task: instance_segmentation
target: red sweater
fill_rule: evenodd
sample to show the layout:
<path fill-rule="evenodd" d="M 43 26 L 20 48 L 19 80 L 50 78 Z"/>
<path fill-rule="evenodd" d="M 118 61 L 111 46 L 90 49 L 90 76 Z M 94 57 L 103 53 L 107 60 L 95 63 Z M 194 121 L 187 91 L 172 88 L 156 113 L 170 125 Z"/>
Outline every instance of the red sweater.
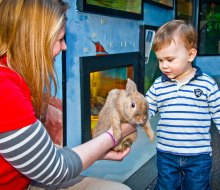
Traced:
<path fill-rule="evenodd" d="M 0 133 L 9 132 L 7 131 L 15 130 L 19 129 L 34 123 L 36 120 L 35 113 L 32 106 L 31 100 L 30 91 L 26 83 L 21 76 L 20 76 L 14 71 L 8 68 L 6 61 L 6 57 L 2 57 L 0 60 L 0 120 Z M 21 190 L 25 189 L 29 185 L 31 180 L 26 177 L 14 168 L 0 155 L 0 190 Z"/>

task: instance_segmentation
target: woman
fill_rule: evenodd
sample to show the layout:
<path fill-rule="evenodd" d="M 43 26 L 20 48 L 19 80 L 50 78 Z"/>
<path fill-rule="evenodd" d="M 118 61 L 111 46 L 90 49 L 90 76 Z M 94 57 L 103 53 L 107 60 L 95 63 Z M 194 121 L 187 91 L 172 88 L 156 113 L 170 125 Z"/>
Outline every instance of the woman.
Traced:
<path fill-rule="evenodd" d="M 129 149 L 123 152 L 118 153 L 110 150 L 115 145 L 112 129 L 92 140 L 86 143 L 72 149 L 66 147 L 58 149 L 54 146 L 41 121 L 45 116 L 45 108 L 49 101 L 51 81 L 56 85 L 54 66 L 54 60 L 61 50 L 66 50 L 66 45 L 64 40 L 66 19 L 66 12 L 69 6 L 61 0 L 0 0 L 0 87 L 1 91 L 0 96 L 0 163 L 1 167 L 0 174 L 0 189 L 14 189 L 18 190 L 27 188 L 32 189 L 40 189 L 32 186 L 41 186 L 41 189 L 63 189 L 73 187 L 70 189 L 84 189 L 85 183 L 90 183 L 90 187 L 98 188 L 101 184 L 103 189 L 112 189 L 111 185 L 112 183 L 115 189 L 130 189 L 122 184 L 87 178 L 76 178 L 82 171 L 99 159 L 121 160 L 128 154 Z M 122 138 L 135 130 L 131 125 L 123 125 L 122 128 L 123 133 Z M 34 180 L 39 185 L 35 185 L 30 185 Z"/>

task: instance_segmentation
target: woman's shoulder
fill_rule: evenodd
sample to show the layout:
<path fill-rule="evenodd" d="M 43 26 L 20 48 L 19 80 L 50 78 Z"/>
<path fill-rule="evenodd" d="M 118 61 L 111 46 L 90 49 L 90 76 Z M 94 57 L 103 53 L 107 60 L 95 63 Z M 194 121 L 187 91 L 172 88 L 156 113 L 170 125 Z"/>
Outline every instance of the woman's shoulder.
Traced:
<path fill-rule="evenodd" d="M 20 97 L 22 99 L 31 99 L 30 92 L 30 90 L 24 79 L 17 73 L 9 68 L 5 67 L 0 67 L 0 90 L 5 93 L 0 93 L 0 97 L 4 99 L 3 101 L 6 99 L 12 99 L 13 101 L 16 99 L 20 99 L 17 97 Z"/>
<path fill-rule="evenodd" d="M 6 88 L 12 88 L 13 86 L 13 89 L 19 87 L 17 88 L 22 88 L 26 89 L 28 88 L 25 81 L 18 73 L 11 69 L 7 67 L 1 66 L 0 67 L 0 87 L 1 89 Z"/>
<path fill-rule="evenodd" d="M 0 132 L 5 131 L 13 129 L 17 129 L 27 125 L 36 120 L 34 111 L 32 106 L 31 99 L 30 91 L 28 87 L 22 77 L 12 70 L 8 68 L 2 68 L 1 66 L 0 71 L 0 88 L 2 93 L 0 93 L 0 103 L 1 107 L 0 112 L 0 126 L 4 126 L 5 127 L 0 130 Z"/>
<path fill-rule="evenodd" d="M 8 67 L 4 66 L 1 66 L 0 64 L 0 78 L 3 80 L 16 80 L 14 81 L 19 80 L 21 80 L 21 76 L 16 72 Z"/>

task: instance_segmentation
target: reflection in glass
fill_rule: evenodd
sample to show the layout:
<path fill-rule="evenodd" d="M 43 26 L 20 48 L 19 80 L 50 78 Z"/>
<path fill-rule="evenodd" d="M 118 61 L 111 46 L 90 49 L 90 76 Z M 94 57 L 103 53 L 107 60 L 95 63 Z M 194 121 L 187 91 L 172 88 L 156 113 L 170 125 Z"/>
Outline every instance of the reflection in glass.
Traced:
<path fill-rule="evenodd" d="M 90 75 L 90 84 L 91 104 L 91 131 L 95 127 L 98 120 L 98 115 L 100 111 L 104 105 L 109 91 L 113 89 L 125 89 L 127 78 L 133 79 L 133 72 L 132 65 L 130 66 L 122 67 L 101 71 L 95 72 L 91 72 Z"/>
<path fill-rule="evenodd" d="M 194 0 L 176 0 L 176 19 L 179 19 L 187 21 L 186 22 L 194 24 L 193 23 L 193 3 L 192 1 Z"/>
<path fill-rule="evenodd" d="M 93 5 L 99 6 L 107 8 L 116 9 L 116 10 L 125 11 L 129 12 L 136 13 L 140 14 L 142 10 L 142 1 L 140 0 L 131 1 L 123 0 L 116 0 L 112 1 L 106 0 L 87 0 L 87 3 Z"/>
<path fill-rule="evenodd" d="M 199 54 L 208 55 L 220 54 L 220 2 L 216 0 L 211 1 L 205 0 L 201 0 L 200 4 L 199 17 Z"/>

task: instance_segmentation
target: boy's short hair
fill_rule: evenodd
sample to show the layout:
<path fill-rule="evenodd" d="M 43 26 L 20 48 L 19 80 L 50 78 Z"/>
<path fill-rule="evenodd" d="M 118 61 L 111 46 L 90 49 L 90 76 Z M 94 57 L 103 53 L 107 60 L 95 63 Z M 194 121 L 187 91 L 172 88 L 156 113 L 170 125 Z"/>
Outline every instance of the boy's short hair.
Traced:
<path fill-rule="evenodd" d="M 187 50 L 189 50 L 193 48 L 197 49 L 197 33 L 194 28 L 191 24 L 187 24 L 185 21 L 181 20 L 173 20 L 161 26 L 157 31 L 155 35 L 153 45 L 153 49 L 155 52 L 160 50 L 164 48 L 169 45 L 170 45 L 171 42 L 174 41 L 174 37 L 177 36 L 180 41 L 182 41 Z"/>

